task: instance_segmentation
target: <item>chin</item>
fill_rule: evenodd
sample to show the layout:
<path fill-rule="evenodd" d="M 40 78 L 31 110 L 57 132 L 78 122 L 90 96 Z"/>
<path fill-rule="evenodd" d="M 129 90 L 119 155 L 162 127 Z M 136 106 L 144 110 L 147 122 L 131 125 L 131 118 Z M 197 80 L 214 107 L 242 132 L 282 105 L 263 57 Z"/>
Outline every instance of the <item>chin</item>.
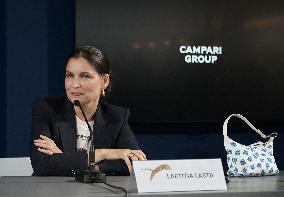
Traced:
<path fill-rule="evenodd" d="M 71 96 L 67 96 L 68 100 L 73 103 L 74 103 L 75 100 L 79 100 L 81 104 L 82 101 L 82 98 L 75 97 Z"/>

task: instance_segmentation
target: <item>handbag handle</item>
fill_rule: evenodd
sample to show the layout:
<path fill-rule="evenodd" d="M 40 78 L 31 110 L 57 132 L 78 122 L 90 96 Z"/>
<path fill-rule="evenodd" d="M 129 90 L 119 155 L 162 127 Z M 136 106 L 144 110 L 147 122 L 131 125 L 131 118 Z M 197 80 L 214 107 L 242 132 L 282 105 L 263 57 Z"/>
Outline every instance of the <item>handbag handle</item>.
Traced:
<path fill-rule="evenodd" d="M 267 138 L 269 136 L 267 136 L 260 131 L 260 130 L 255 127 L 244 117 L 240 114 L 232 114 L 224 121 L 223 128 L 224 144 L 226 146 L 228 139 L 227 130 L 227 126 L 228 122 L 231 117 L 237 117 L 246 122 L 249 126 L 251 128 L 256 132 L 263 138 Z"/>

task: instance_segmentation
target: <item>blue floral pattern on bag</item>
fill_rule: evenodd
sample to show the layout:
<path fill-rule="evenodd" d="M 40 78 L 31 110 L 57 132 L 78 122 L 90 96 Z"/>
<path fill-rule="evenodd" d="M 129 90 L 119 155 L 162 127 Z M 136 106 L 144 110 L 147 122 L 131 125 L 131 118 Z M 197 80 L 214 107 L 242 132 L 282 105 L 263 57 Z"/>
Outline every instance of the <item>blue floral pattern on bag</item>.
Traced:
<path fill-rule="evenodd" d="M 279 173 L 273 154 L 273 140 L 269 144 L 265 143 L 260 143 L 247 146 L 238 143 L 229 138 L 228 137 L 228 141 L 226 149 L 227 155 L 227 161 L 229 169 L 227 173 L 230 176 L 256 176 L 273 175 Z"/>
<path fill-rule="evenodd" d="M 243 158 L 240 162 L 241 166 L 242 165 L 246 164 L 245 160 Z"/>

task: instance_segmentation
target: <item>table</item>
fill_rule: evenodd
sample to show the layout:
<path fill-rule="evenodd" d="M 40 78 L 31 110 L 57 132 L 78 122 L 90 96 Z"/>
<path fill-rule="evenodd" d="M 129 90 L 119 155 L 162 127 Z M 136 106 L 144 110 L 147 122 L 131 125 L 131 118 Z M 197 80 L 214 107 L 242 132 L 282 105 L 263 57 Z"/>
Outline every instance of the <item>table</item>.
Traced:
<path fill-rule="evenodd" d="M 76 196 L 84 197 L 105 196 L 109 197 L 120 196 L 124 196 L 124 193 L 120 190 L 109 187 L 101 183 L 87 184 L 77 182 L 71 177 L 36 177 L 32 176 L 18 177 L 11 177 L 0 177 L 0 197 L 19 197 L 17 196 L 26 197 L 48 197 L 52 196 L 65 197 L 78 197 Z M 255 177 L 236 177 L 230 178 L 230 181 L 227 185 L 229 190 L 225 191 L 206 191 L 184 192 L 149 193 L 137 193 L 137 190 L 135 180 L 133 176 L 129 177 L 117 176 L 107 177 L 107 182 L 114 185 L 126 188 L 129 193 L 129 196 L 153 196 L 157 197 L 164 196 L 174 196 L 207 197 L 250 197 L 262 196 L 277 197 L 284 197 L 284 172 L 281 172 L 278 176 Z"/>

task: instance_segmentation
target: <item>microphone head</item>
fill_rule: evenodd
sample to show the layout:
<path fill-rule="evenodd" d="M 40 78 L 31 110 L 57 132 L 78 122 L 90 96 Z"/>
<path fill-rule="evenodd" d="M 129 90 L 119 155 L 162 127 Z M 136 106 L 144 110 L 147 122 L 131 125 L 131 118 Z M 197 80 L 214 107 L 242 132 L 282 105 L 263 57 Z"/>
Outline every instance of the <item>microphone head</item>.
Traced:
<path fill-rule="evenodd" d="M 73 104 L 76 106 L 80 106 L 80 101 L 78 100 L 74 100 Z"/>

